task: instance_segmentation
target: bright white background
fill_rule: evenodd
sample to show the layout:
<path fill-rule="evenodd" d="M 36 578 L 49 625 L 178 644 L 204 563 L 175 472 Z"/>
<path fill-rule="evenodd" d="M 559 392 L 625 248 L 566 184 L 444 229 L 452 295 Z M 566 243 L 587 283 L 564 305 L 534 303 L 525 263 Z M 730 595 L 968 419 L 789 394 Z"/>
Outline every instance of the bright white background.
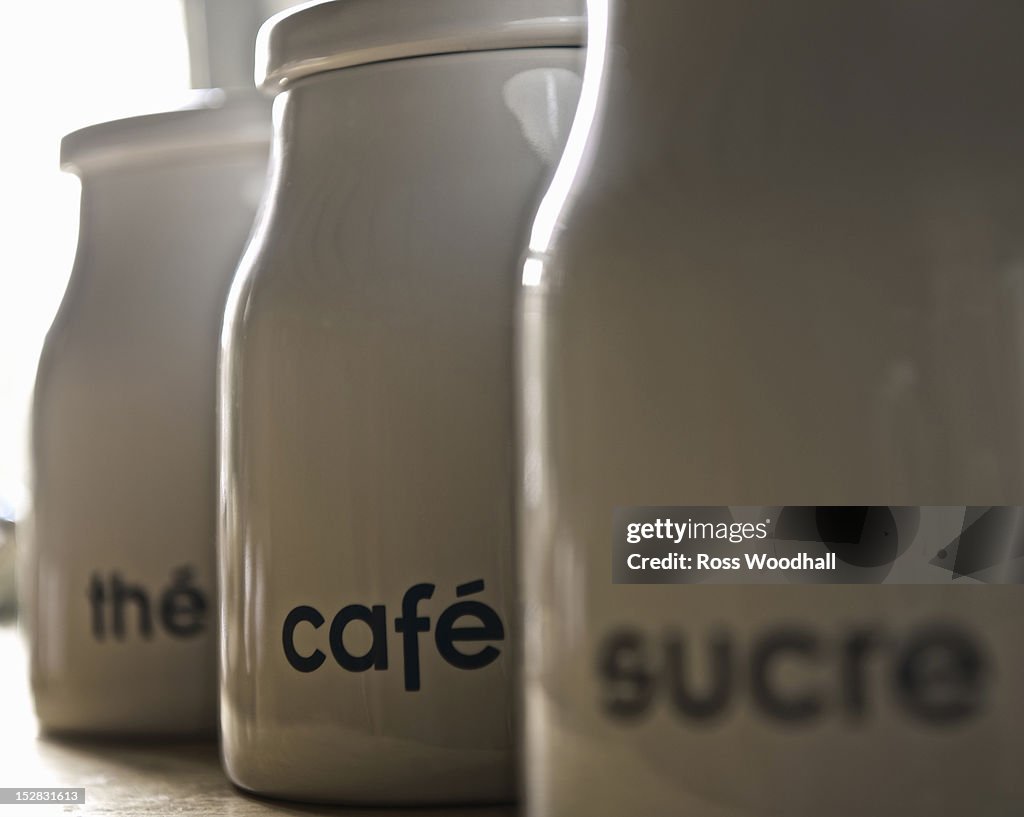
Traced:
<path fill-rule="evenodd" d="M 75 252 L 78 216 L 78 179 L 58 170 L 59 140 L 65 133 L 87 124 L 180 105 L 190 85 L 188 53 L 181 0 L 18 0 L 0 5 L 0 58 L 5 66 L 0 114 L 0 339 L 0 498 L 23 503 L 26 477 L 28 407 L 39 350 L 65 288 Z"/>

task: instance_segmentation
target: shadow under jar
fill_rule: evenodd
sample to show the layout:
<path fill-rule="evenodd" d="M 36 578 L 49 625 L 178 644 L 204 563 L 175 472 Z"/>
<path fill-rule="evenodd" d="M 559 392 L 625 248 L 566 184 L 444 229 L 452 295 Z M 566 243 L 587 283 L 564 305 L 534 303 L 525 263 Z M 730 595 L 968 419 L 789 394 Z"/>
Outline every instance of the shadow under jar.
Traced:
<path fill-rule="evenodd" d="M 580 88 L 582 22 L 577 3 L 548 0 L 505 2 L 389 0 L 321 3 L 273 18 L 261 32 L 264 90 L 276 94 L 272 181 L 266 208 L 229 297 L 222 344 L 220 409 L 222 646 L 221 715 L 225 766 L 234 783 L 261 794 L 301 800 L 390 804 L 506 801 L 514 795 L 514 657 L 512 331 L 517 269 L 532 212 L 562 148 Z"/>

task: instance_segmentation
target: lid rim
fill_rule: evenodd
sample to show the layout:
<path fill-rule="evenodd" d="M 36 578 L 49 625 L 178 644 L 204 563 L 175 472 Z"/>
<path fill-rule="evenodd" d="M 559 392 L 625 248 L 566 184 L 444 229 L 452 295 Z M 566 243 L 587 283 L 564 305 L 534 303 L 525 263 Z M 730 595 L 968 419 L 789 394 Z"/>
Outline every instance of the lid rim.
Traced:
<path fill-rule="evenodd" d="M 551 48 L 581 48 L 582 44 L 578 42 L 554 42 L 546 44 L 521 46 L 507 46 L 483 48 L 456 48 L 434 51 L 371 57 L 367 56 L 369 52 L 386 49 L 366 49 L 355 54 L 348 53 L 332 58 L 310 59 L 285 65 L 272 76 L 267 75 L 260 82 L 260 90 L 268 94 L 273 95 L 287 90 L 298 81 L 323 73 L 361 66 L 423 58 L 479 53 L 489 51 L 524 51 Z M 345 59 L 351 55 L 356 58 L 352 60 Z"/>
<path fill-rule="evenodd" d="M 197 141 L 187 144 L 160 144 L 125 147 L 121 145 L 112 145 L 108 147 L 92 146 L 79 150 L 72 150 L 69 156 L 62 151 L 59 166 L 62 171 L 80 176 L 100 171 L 154 164 L 158 162 L 171 161 L 178 157 L 189 157 L 229 153 L 237 155 L 245 155 L 247 151 L 260 151 L 264 153 L 269 149 L 271 139 L 254 134 L 243 138 L 227 138 L 216 140 Z"/>
<path fill-rule="evenodd" d="M 465 14 L 431 18 L 403 17 L 398 11 L 415 9 L 422 16 L 427 5 L 412 6 L 413 0 L 391 0 L 376 7 L 389 6 L 393 17 L 378 17 L 368 4 L 359 0 L 328 0 L 289 9 L 271 18 L 261 27 L 256 44 L 257 54 L 255 84 L 269 96 L 285 90 L 293 82 L 316 74 L 364 65 L 422 57 L 501 50 L 584 46 L 586 27 L 581 0 L 505 0 L 497 6 L 474 0 L 448 0 L 443 6 L 463 7 Z M 567 14 L 554 14 L 554 9 L 573 11 Z"/>
<path fill-rule="evenodd" d="M 131 164 L 140 160 L 169 157 L 179 154 L 195 154 L 232 147 L 242 150 L 252 147 L 269 147 L 272 134 L 269 105 L 252 91 L 220 98 L 216 105 L 188 107 L 111 120 L 79 128 L 65 135 L 60 142 L 59 165 L 62 170 L 81 176 L 82 172 Z"/>

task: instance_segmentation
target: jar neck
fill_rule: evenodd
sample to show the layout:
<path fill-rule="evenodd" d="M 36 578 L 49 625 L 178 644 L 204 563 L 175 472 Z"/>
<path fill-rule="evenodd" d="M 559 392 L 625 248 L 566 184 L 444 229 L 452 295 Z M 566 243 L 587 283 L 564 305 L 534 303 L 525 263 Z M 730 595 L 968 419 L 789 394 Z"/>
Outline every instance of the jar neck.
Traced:
<path fill-rule="evenodd" d="M 334 71 L 300 80 L 274 100 L 275 135 L 272 183 L 263 222 L 272 237 L 266 244 L 275 252 L 308 252 L 310 242 L 330 242 L 331 251 L 369 248 L 380 257 L 421 246 L 423 251 L 446 253 L 431 223 L 438 208 L 451 214 L 444 224 L 454 235 L 462 220 L 479 219 L 481 207 L 493 214 L 484 222 L 507 224 L 500 240 L 513 243 L 527 226 L 533 202 L 560 156 L 578 96 L 582 54 L 579 48 L 528 48 L 409 59 Z M 330 265 L 300 267 L 289 263 L 290 275 L 332 273 Z M 404 250 L 386 236 L 400 221 L 405 223 Z M 296 247 L 284 249 L 283 241 L 292 242 Z M 366 263 L 351 259 L 356 268 Z"/>
<path fill-rule="evenodd" d="M 261 149 L 198 162 L 88 170 L 82 171 L 79 237 L 73 270 L 54 325 L 74 325 L 119 342 L 195 334 L 188 328 L 218 325 L 227 287 L 250 228 L 265 170 L 266 155 Z"/>
<path fill-rule="evenodd" d="M 982 154 L 997 162 L 1019 155 L 1020 106 L 1015 104 L 1023 61 L 1017 35 L 1024 23 L 1024 6 L 993 1 L 925 3 L 915 0 L 841 0 L 827 3 L 805 0 L 766 4 L 712 0 L 590 0 L 591 28 L 607 24 L 608 40 L 600 63 L 604 73 L 598 117 L 600 154 L 658 167 L 661 176 L 725 174 L 761 177 L 774 173 L 849 171 L 861 167 L 940 167 L 956 157 Z"/>
<path fill-rule="evenodd" d="M 915 0 L 840 0 L 828 3 L 807 0 L 755 5 L 735 0 L 589 0 L 588 60 L 578 115 L 555 182 L 539 209 L 530 240 L 531 255 L 540 266 L 558 243 L 601 245 L 603 252 L 664 242 L 668 253 L 689 229 L 709 237 L 709 230 L 721 230 L 724 245 L 756 229 L 766 238 L 807 235 L 807 223 L 827 221 L 840 233 L 850 234 L 854 223 L 898 232 L 934 224 L 937 201 L 947 222 L 962 208 L 993 207 L 1007 218 L 1016 210 L 1024 139 L 1024 107 L 1018 104 L 1018 77 L 1024 74 L 1024 55 L 1016 36 L 1024 27 L 1024 5 L 991 1 L 926 3 Z M 526 269 L 523 281 L 543 280 L 541 273 Z"/>
<path fill-rule="evenodd" d="M 82 172 L 79 241 L 74 274 L 91 288 L 113 288 L 136 297 L 166 297 L 172 292 L 209 287 L 229 273 L 220 269 L 226 260 L 224 232 L 244 235 L 257 203 L 266 159 L 264 151 L 254 150 L 227 157 L 212 155 L 208 161 L 167 163 L 89 170 Z"/>

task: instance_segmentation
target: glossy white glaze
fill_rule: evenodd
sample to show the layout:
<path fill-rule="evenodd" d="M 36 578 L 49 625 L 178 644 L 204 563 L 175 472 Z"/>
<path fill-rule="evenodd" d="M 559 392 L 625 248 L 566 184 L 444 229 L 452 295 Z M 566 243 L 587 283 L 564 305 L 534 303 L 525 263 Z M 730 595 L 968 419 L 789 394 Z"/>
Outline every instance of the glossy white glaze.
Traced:
<path fill-rule="evenodd" d="M 416 804 L 505 801 L 514 795 L 514 662 L 512 321 L 518 265 L 531 214 L 567 132 L 579 91 L 580 48 L 523 48 L 396 60 L 323 73 L 292 83 L 277 100 L 273 181 L 266 209 L 232 288 L 223 335 L 221 389 L 222 736 L 226 770 L 237 785 L 266 795 L 324 802 Z M 442 612 L 466 601 L 481 603 L 501 622 L 502 635 L 460 645 L 467 655 L 490 649 L 492 659 L 477 669 L 454 666 L 441 655 Z M 416 608 L 430 628 L 409 636 L 398 631 L 405 593 L 420 583 L 435 586 Z M 332 635 L 334 616 L 349 605 L 383 608 L 376 638 L 361 620 Z M 374 666 L 344 669 L 334 657 L 342 645 L 353 656 L 372 655 Z M 288 629 L 289 613 L 303 606 L 318 612 Z M 298 670 L 285 653 L 286 640 L 307 668 Z M 483 587 L 457 598 L 457 587 L 479 581 Z M 458 621 L 459 628 L 483 626 L 471 613 Z M 414 662 L 420 688 L 409 683 Z"/>
<path fill-rule="evenodd" d="M 1024 68 L 1022 7 L 991 2 L 773 3 L 594 0 L 579 128 L 538 218 L 523 275 L 522 407 L 528 810 L 532 817 L 675 815 L 710 817 L 1020 813 L 1024 800 L 1016 759 L 1024 752 L 1024 652 L 1017 628 L 1024 606 L 1020 588 L 1001 586 L 612 586 L 609 551 L 613 508 L 634 505 L 1022 504 L 1024 498 L 1024 114 L 1017 85 Z M 979 709 L 956 723 L 926 723 L 907 702 L 917 681 L 899 676 L 901 650 L 928 626 L 961 630 L 984 659 Z M 752 701 L 749 650 L 763 635 L 789 626 L 810 630 L 822 652 L 780 661 L 776 689 L 787 695 L 820 694 L 824 710 L 798 723 L 780 723 Z M 680 672 L 691 691 L 706 692 L 712 676 L 707 642 L 724 633 L 732 650 L 734 693 L 719 718 L 680 716 L 666 639 L 672 633 L 687 645 Z M 859 626 L 878 636 L 865 672 L 864 712 L 852 715 L 844 641 Z M 645 647 L 619 655 L 618 686 L 600 668 L 609 635 L 626 631 L 642 635 Z M 643 716 L 614 718 L 605 706 L 614 696 L 640 695 L 649 679 L 658 693 Z"/>
<path fill-rule="evenodd" d="M 261 28 L 256 47 L 256 84 L 270 92 L 312 74 L 376 62 L 428 55 L 518 48 L 575 47 L 581 43 L 583 0 L 433 0 L 428 3 L 417 0 L 350 0 L 335 2 L 314 2 L 279 13 Z"/>
<path fill-rule="evenodd" d="M 37 713 L 43 730 L 66 733 L 157 735 L 212 732 L 216 724 L 215 473 L 215 389 L 217 340 L 229 281 L 250 230 L 266 174 L 270 131 L 269 109 L 258 100 L 109 123 L 68 136 L 61 160 L 82 179 L 80 241 L 69 285 L 42 352 L 34 393 L 32 443 L 33 510 L 19 533 L 21 615 L 30 636 L 32 681 Z"/>

